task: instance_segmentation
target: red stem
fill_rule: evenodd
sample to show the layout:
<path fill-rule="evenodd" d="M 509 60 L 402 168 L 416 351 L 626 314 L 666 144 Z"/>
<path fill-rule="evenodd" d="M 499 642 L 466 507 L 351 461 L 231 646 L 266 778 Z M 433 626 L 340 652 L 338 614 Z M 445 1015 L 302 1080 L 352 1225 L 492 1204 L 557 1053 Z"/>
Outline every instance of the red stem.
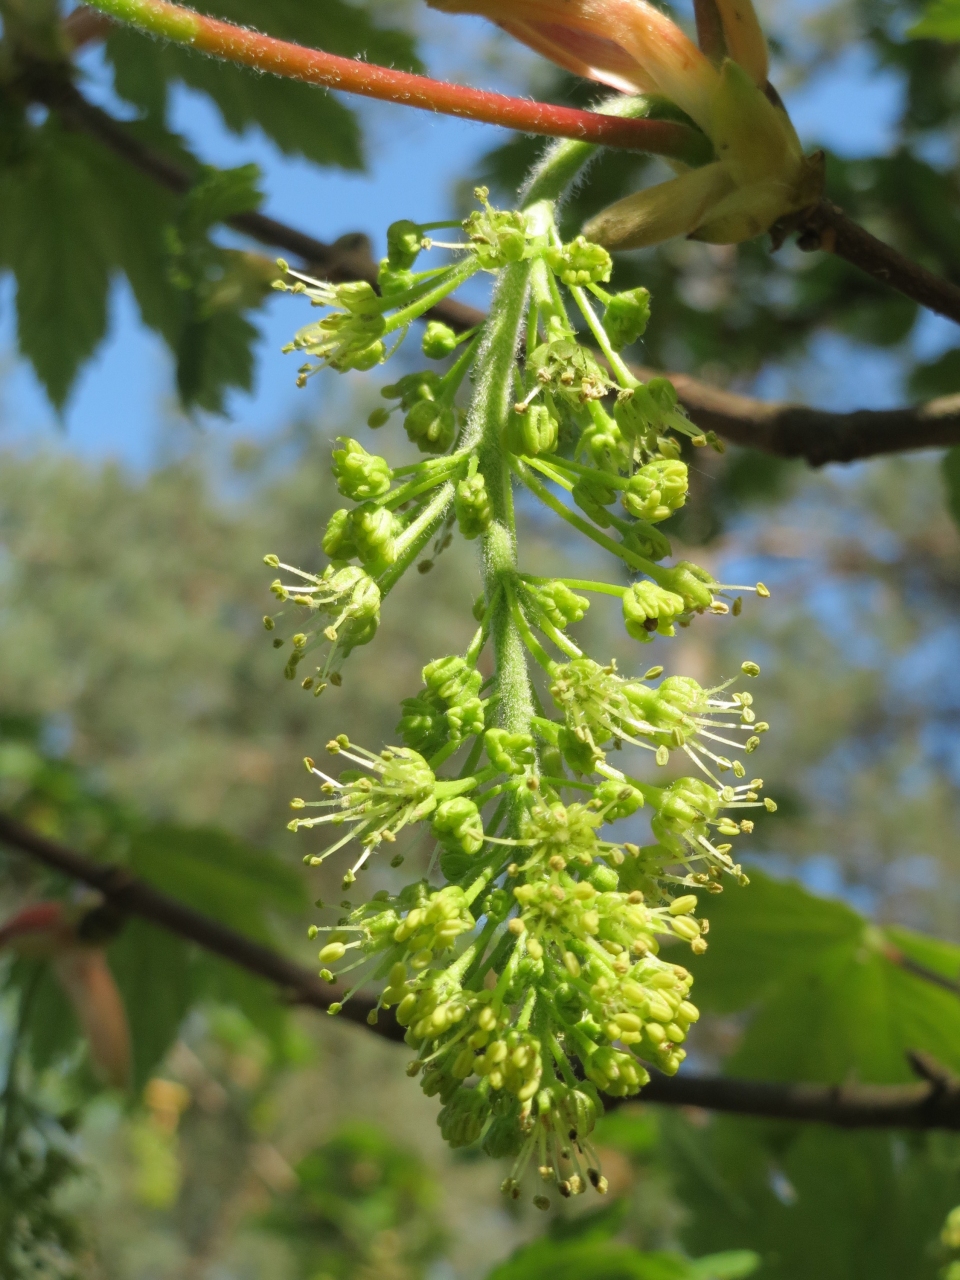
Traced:
<path fill-rule="evenodd" d="M 671 121 L 623 118 L 507 96 L 449 83 L 332 54 L 264 35 L 162 0 L 136 6 L 141 14 L 133 16 L 126 5 L 115 6 L 106 0 L 100 7 L 160 35 L 167 35 L 209 55 L 286 78 L 531 133 L 675 157 L 702 164 L 710 147 L 702 136 L 690 127 Z"/>

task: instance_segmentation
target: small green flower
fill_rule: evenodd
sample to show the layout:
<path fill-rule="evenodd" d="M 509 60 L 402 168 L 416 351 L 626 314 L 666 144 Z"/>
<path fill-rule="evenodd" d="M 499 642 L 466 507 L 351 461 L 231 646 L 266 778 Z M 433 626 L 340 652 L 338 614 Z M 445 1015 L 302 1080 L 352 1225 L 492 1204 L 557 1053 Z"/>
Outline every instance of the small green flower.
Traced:
<path fill-rule="evenodd" d="M 301 580 L 288 586 L 276 579 L 270 589 L 279 601 L 291 603 L 313 616 L 309 630 L 296 633 L 291 639 L 292 651 L 285 668 L 286 678 L 293 679 L 303 658 L 326 640 L 331 646 L 324 666 L 317 669 L 317 678 L 308 677 L 303 686 L 319 694 L 325 686 L 323 682 L 331 672 L 335 672 L 350 650 L 371 640 L 379 624 L 381 595 L 376 583 L 364 570 L 353 566 L 339 567 L 331 564 L 319 577 L 280 562 L 274 555 L 264 558 L 271 567 L 281 567 Z M 265 622 L 268 630 L 274 631 L 276 620 L 286 612 L 282 610 Z M 285 641 L 274 639 L 274 646 L 281 647 Z"/>
<path fill-rule="evenodd" d="M 550 247 L 544 251 L 544 260 L 566 286 L 580 286 L 609 281 L 612 270 L 612 259 L 605 249 L 589 241 L 579 234 L 573 241 L 560 247 Z"/>
<path fill-rule="evenodd" d="M 645 580 L 633 584 L 623 597 L 623 613 L 626 630 L 631 637 L 641 642 L 652 641 L 654 633 L 670 637 L 676 633 L 672 622 L 685 612 L 685 604 L 681 597 Z"/>
<path fill-rule="evenodd" d="M 296 802 L 296 809 L 319 808 L 330 811 L 320 816 L 294 819 L 288 824 L 291 831 L 329 824 L 336 826 L 350 825 L 351 831 L 320 855 L 309 857 L 309 864 L 317 865 L 355 837 L 364 845 L 364 853 L 352 869 L 353 875 L 363 865 L 372 850 L 385 840 L 393 844 L 402 828 L 431 814 L 437 805 L 435 776 L 421 755 L 405 747 L 387 748 L 377 756 L 349 742 L 344 734 L 327 744 L 328 753 L 341 756 L 359 767 L 344 772 L 338 781 L 324 773 L 311 761 L 307 761 L 310 772 L 321 780 L 324 800 Z"/>
<path fill-rule="evenodd" d="M 484 187 L 477 187 L 474 194 L 483 207 L 471 213 L 462 225 L 482 269 L 491 271 L 522 260 L 527 255 L 527 236 L 526 221 L 523 214 L 511 211 L 505 212 L 493 209 L 489 202 L 489 190 Z"/>

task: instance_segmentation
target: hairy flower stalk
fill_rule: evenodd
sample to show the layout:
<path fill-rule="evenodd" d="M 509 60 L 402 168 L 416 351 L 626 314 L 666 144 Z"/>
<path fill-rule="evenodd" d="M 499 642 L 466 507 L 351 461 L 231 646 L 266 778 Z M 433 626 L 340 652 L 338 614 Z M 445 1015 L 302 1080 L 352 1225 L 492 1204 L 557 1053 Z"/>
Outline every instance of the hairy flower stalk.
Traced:
<path fill-rule="evenodd" d="M 345 890 L 371 871 L 387 848 L 394 868 L 411 849 L 402 834 L 420 829 L 433 851 L 426 874 L 395 893 L 382 889 L 314 929 L 324 978 L 352 982 L 331 1013 L 364 982 L 379 984 L 378 1010 L 392 1010 L 414 1055 L 407 1070 L 441 1105 L 439 1124 L 447 1140 L 514 1161 L 503 1191 L 517 1196 L 531 1168 L 566 1197 L 607 1186 L 589 1138 L 605 1095 L 627 1096 L 643 1088 L 650 1064 L 669 1074 L 680 1068 L 688 1029 L 699 1018 L 678 947 L 704 952 L 709 924 L 698 912 L 698 892 L 717 893 L 726 875 L 746 884 L 731 839 L 754 829 L 749 813 L 775 807 L 743 764 L 765 732 L 749 692 L 730 681 L 708 688 L 655 666 L 636 676 L 591 658 L 571 633 L 596 596 L 617 602 L 628 634 L 642 644 L 666 640 L 704 614 L 739 614 L 745 588 L 725 586 L 692 562 L 670 563 L 670 543 L 658 526 L 687 500 L 686 449 L 721 445 L 691 425 L 664 379 L 640 383 L 619 353 L 642 333 L 650 309 L 647 291 L 610 292 L 610 255 L 587 237 L 561 242 L 551 203 L 585 148 L 566 143 L 536 176 L 525 209 L 499 212 L 479 188 L 478 209 L 440 245 L 433 238 L 440 226 L 394 223 L 380 272 L 380 292 L 284 276 L 284 286 L 326 313 L 292 344 L 312 359 L 302 370 L 368 368 L 384 362 L 409 335 L 411 321 L 478 270 L 497 276 L 490 316 L 479 332 L 459 337 L 435 322 L 423 333 L 422 353 L 436 364 L 388 383 L 368 425 L 380 429 L 396 414 L 421 458 L 396 470 L 348 435 L 338 439 L 331 466 L 346 505 L 331 515 L 322 542 L 330 564 L 316 575 L 266 559 L 285 574 L 271 590 L 302 621 L 286 663 L 289 676 L 320 643 L 331 645 L 325 662 L 301 682 L 315 692 L 338 681 L 348 650 L 373 639 L 383 597 L 433 537 L 441 548 L 456 530 L 479 546 L 485 592 L 473 607 L 479 628 L 464 654 L 444 654 L 423 666 L 421 688 L 403 699 L 396 743 L 374 754 L 340 734 L 326 748 L 343 770 L 306 763 L 320 796 L 295 799 L 291 828 L 334 837 L 303 860 L 314 867 L 356 842 L 342 880 Z M 617 556 L 637 576 L 629 584 L 546 578 L 524 571 L 514 516 L 514 485 Z M 649 752 L 654 778 L 626 772 L 624 744 Z M 694 774 L 658 783 L 657 767 L 686 758 Z M 422 255 L 437 247 L 454 256 L 449 264 L 420 269 Z M 530 680 L 540 670 L 550 691 L 543 707 Z M 486 680 L 479 662 L 489 648 L 494 675 Z M 744 662 L 741 675 L 759 676 L 757 664 Z M 592 337 L 584 346 L 573 315 Z"/>

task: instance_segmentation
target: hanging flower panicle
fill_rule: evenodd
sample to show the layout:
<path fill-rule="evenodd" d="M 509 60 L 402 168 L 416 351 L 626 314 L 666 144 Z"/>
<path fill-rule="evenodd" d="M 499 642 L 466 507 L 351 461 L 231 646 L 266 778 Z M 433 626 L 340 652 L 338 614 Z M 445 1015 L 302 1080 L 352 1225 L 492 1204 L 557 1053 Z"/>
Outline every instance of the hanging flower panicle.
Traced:
<path fill-rule="evenodd" d="M 342 876 L 344 891 L 383 859 L 399 868 L 420 832 L 430 857 L 426 876 L 393 893 L 383 888 L 310 932 L 324 938 L 318 957 L 324 979 L 351 982 L 330 1007 L 333 1014 L 366 982 L 380 989 L 372 1022 L 391 1009 L 414 1056 L 408 1070 L 441 1105 L 439 1123 L 446 1140 L 514 1160 L 503 1190 L 517 1196 L 530 1164 L 564 1197 L 607 1186 L 589 1138 L 605 1095 L 631 1096 L 648 1080 L 648 1066 L 674 1073 L 698 1014 L 677 948 L 706 952 L 709 921 L 698 914 L 699 895 L 718 893 L 727 878 L 747 884 L 732 841 L 753 831 L 753 813 L 776 809 L 744 765 L 768 727 L 733 679 L 709 688 L 655 666 L 631 676 L 584 653 L 576 632 L 596 595 L 616 598 L 628 636 L 646 645 L 705 615 L 740 614 L 743 592 L 768 589 L 725 585 L 692 561 L 674 562 L 662 525 L 688 501 L 686 447 L 723 446 L 691 423 L 665 379 L 639 382 L 619 353 L 642 333 L 650 307 L 647 291 L 607 292 L 613 266 L 606 250 L 584 235 L 564 244 L 542 204 L 522 213 L 496 210 L 478 189 L 479 208 L 463 224 L 396 223 L 390 228 L 376 291 L 297 279 L 291 290 L 334 312 L 303 341 L 321 363 L 347 369 L 368 338 L 387 360 L 415 319 L 475 270 L 486 270 L 523 281 L 512 333 L 500 334 L 499 300 L 481 330 L 463 335 L 434 320 L 423 335 L 423 354 L 447 367 L 414 369 L 387 386 L 367 425 L 381 430 L 396 413 L 420 458 L 396 467 L 349 435 L 337 437 L 331 470 L 345 505 L 329 518 L 321 542 L 331 564 L 317 576 L 266 558 L 286 575 L 271 587 L 285 609 L 265 620 L 269 631 L 291 610 L 304 620 L 291 641 L 288 676 L 316 646 L 330 645 L 323 664 L 301 682 L 315 691 L 336 682 L 345 653 L 372 638 L 384 597 L 414 562 L 425 572 L 457 531 L 482 546 L 486 590 L 473 608 L 478 628 L 467 650 L 426 663 L 420 689 L 402 701 L 397 744 L 374 754 L 341 735 L 329 741 L 330 773 L 306 761 L 320 797 L 296 798 L 291 828 L 334 837 L 304 860 L 317 868 L 355 839 L 359 849 Z M 515 567 L 508 524 L 510 477 L 563 520 L 622 560 L 635 579 L 610 583 L 534 576 Z M 640 748 L 655 767 L 686 757 L 697 772 L 662 784 L 626 771 L 624 746 Z M 546 673 L 553 712 L 532 714 L 527 667 L 531 660 Z M 454 264 L 418 272 L 419 256 L 433 248 L 455 254 Z M 604 360 L 582 343 L 564 298 L 585 322 Z M 462 238 L 438 242 L 440 226 L 460 227 Z M 708 98 L 718 77 L 711 67 L 701 86 Z M 491 677 L 480 659 L 489 645 L 495 657 Z M 525 359 L 515 360 L 522 325 Z M 545 1184 L 534 1203 L 549 1204 Z"/>

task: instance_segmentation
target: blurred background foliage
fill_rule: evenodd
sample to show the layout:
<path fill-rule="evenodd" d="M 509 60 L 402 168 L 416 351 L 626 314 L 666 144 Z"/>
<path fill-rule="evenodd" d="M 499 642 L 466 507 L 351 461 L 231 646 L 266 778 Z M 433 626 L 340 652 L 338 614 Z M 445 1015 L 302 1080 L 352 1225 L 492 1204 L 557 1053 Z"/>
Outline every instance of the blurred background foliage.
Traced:
<path fill-rule="evenodd" d="M 0 1277 L 76 1275 L 114 1280 L 734 1280 L 933 1280 L 950 1260 L 939 1227 L 960 1196 L 960 1140 L 949 1134 L 845 1133 L 630 1104 L 605 1118 L 598 1131 L 612 1202 L 600 1212 L 504 1206 L 490 1161 L 442 1147 L 433 1106 L 403 1075 L 403 1051 L 329 1019 L 283 1009 L 266 986 L 143 923 L 129 922 L 107 949 L 133 1028 L 136 1086 L 129 1099 L 98 1088 L 69 1007 L 44 967 L 22 959 L 6 966 L 0 1028 L 3 1127 L 0 1136 Z M 402 446 L 358 427 L 376 400 L 375 384 L 352 378 L 344 388 L 323 379 L 301 416 L 273 434 L 229 442 L 206 416 L 170 418 L 163 463 L 140 473 L 27 441 L 0 454 L 0 807 L 96 857 L 118 861 L 192 905 L 309 963 L 309 902 L 336 882 L 302 874 L 299 845 L 284 829 L 286 801 L 301 788 L 300 758 L 345 726 L 370 745 L 392 738 L 399 697 L 416 692 L 421 665 L 465 642 L 478 580 L 470 550 L 457 543 L 391 597 L 376 643 L 352 656 L 343 685 L 317 703 L 288 683 L 263 631 L 266 550 L 310 569 L 320 564 L 319 530 L 335 496 L 328 464 L 331 439 L 344 429 L 398 461 Z M 911 1079 L 905 1052 L 923 1049 L 960 1075 L 960 999 L 896 965 L 893 947 L 952 979 L 960 972 L 960 679 L 955 656 L 960 642 L 960 453 L 891 459 L 818 473 L 741 449 L 696 461 L 694 497 L 671 534 L 724 581 L 766 580 L 774 599 L 747 604 L 739 621 L 706 617 L 654 657 L 707 683 L 752 657 L 763 665 L 764 778 L 781 811 L 757 824 L 749 860 L 753 885 L 712 902 L 711 948 L 696 970 L 700 1022 L 690 1066 L 758 1078 L 890 1082 Z M 184 201 L 165 193 L 53 113 L 28 105 L 7 69 L 31 59 L 52 74 L 59 67 L 52 0 L 0 0 L 0 268 L 15 278 L 19 348 L 59 407 L 108 332 L 110 288 L 125 275 L 144 321 L 168 343 L 183 406 L 217 412 L 254 381 L 270 260 L 218 226 L 224 216 L 258 206 L 265 183 L 249 170 L 213 173 L 172 123 L 178 85 L 207 96 L 226 130 L 334 170 L 365 164 L 363 118 L 345 101 L 216 65 L 120 31 L 107 40 L 100 73 L 82 80 L 143 142 L 177 160 L 196 181 Z M 678 242 L 618 261 L 618 283 L 651 287 L 654 319 L 636 359 L 771 396 L 800 395 L 831 407 L 960 391 L 955 333 L 833 258 L 755 243 L 733 249 Z M 886 0 L 842 0 L 820 6 L 768 5 L 779 86 L 796 92 L 826 74 L 892 85 L 886 130 L 871 153 L 829 154 L 828 193 L 866 226 L 949 279 L 960 280 L 960 213 L 956 175 L 960 69 L 947 0 L 924 40 L 907 36 L 922 10 Z M 220 1 L 210 11 L 339 52 L 415 68 L 433 36 L 416 5 Z M 494 40 L 444 57 L 561 102 L 592 102 L 596 93 Z M 565 208 L 566 227 L 658 174 L 657 161 L 604 154 Z M 495 147 L 471 172 L 450 170 L 461 201 L 480 178 L 506 203 L 542 144 L 520 138 Z M 6 851 L 0 854 L 1 915 L 46 896 L 86 902 L 74 888 Z M 544 513 L 522 507 L 524 556 L 543 573 L 577 556 L 577 574 L 591 576 L 591 552 L 567 541 Z M 615 612 L 597 603 L 583 624 L 594 646 L 635 662 Z M 425 868 L 428 851 L 412 844 L 408 864 Z"/>

